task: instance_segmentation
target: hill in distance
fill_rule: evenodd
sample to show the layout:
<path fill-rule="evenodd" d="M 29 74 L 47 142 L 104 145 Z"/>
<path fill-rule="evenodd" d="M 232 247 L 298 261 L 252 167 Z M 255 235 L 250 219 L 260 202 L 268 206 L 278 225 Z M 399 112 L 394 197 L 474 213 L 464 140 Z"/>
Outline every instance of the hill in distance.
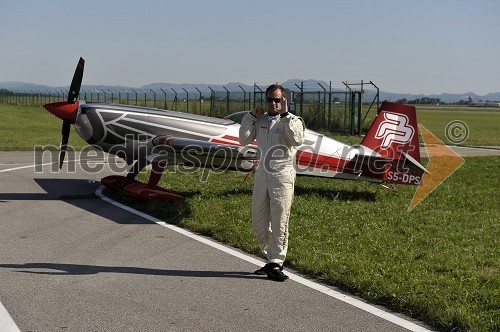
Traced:
<path fill-rule="evenodd" d="M 185 96 L 186 92 L 193 96 L 200 94 L 206 97 L 213 91 L 219 95 L 228 92 L 249 93 L 254 91 L 254 86 L 236 82 L 232 82 L 225 84 L 187 83 L 178 84 L 172 83 L 153 83 L 138 87 L 132 87 L 117 85 L 82 85 L 82 91 L 96 93 L 95 89 L 101 93 L 112 93 L 114 94 L 127 92 L 132 93 L 144 94 L 143 90 L 149 93 L 153 90 L 157 94 L 161 94 L 165 93 L 170 97 L 177 93 L 181 96 Z M 470 99 L 473 101 L 500 101 L 500 92 L 489 93 L 481 96 L 473 92 L 458 94 L 444 93 L 427 95 L 423 94 L 397 93 L 380 91 L 380 100 L 385 100 L 394 101 L 404 99 L 413 100 L 425 97 L 439 99 L 443 102 L 448 103 L 458 102 L 462 100 L 466 101 Z M 0 82 L 0 89 L 11 90 L 30 93 L 37 92 L 55 92 L 60 93 L 69 89 L 69 86 L 61 87 L 56 87 L 30 83 L 13 81 Z M 291 79 L 281 83 L 286 88 L 298 92 L 302 86 L 304 91 L 308 92 L 329 90 L 329 83 L 324 81 L 310 79 L 306 80 L 298 79 Z M 371 99 L 376 93 L 376 89 L 368 83 L 363 85 L 365 95 L 364 99 Z M 350 86 L 354 90 L 360 90 L 361 86 L 359 84 Z M 331 91 L 343 91 L 346 89 L 340 89 L 337 87 Z M 259 86 L 260 89 L 264 90 L 266 86 Z"/>

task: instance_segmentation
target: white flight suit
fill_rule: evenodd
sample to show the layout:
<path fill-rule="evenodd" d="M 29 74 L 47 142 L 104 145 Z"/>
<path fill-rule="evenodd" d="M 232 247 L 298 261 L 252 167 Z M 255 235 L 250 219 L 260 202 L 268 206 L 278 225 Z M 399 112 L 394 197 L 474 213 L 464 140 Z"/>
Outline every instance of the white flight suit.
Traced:
<path fill-rule="evenodd" d="M 258 151 L 259 163 L 256 169 L 252 199 L 252 220 L 253 230 L 263 254 L 267 257 L 268 263 L 276 263 L 282 266 L 286 256 L 288 245 L 288 224 L 294 189 L 294 184 L 296 175 L 295 168 L 295 160 L 297 148 L 303 144 L 305 127 L 303 119 L 287 112 L 283 115 L 270 116 L 266 113 L 256 118 L 250 112 L 243 117 L 239 133 L 239 140 L 242 145 L 246 145 L 256 140 Z"/>

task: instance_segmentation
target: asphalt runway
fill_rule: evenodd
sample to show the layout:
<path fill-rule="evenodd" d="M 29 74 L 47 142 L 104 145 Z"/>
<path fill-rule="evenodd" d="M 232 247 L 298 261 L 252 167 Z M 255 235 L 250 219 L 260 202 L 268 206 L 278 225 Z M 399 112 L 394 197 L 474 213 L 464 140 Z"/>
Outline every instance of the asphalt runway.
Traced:
<path fill-rule="evenodd" d="M 458 155 L 462 157 L 490 156 L 500 156 L 500 146 L 446 146 Z M 421 148 L 420 153 L 421 157 L 428 157 L 427 152 L 425 148 Z"/>
<path fill-rule="evenodd" d="M 330 287 L 313 282 L 289 270 L 290 279 L 281 284 L 251 273 L 264 263 L 257 258 L 149 217 L 103 199 L 98 195 L 101 177 L 115 173 L 105 167 L 97 173 L 84 172 L 76 163 L 75 172 L 67 172 L 67 165 L 59 172 L 51 172 L 50 160 L 35 160 L 47 165 L 34 171 L 34 154 L 27 152 L 0 152 L 0 332 L 23 331 L 357 331 L 429 331 L 423 324 L 364 302 Z"/>

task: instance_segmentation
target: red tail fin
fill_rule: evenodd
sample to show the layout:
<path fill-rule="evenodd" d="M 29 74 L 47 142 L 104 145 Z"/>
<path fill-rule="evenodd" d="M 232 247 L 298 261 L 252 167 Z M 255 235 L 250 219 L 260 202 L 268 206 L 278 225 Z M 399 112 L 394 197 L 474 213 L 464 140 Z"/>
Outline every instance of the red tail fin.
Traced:
<path fill-rule="evenodd" d="M 403 152 L 409 155 L 420 163 L 420 157 L 416 111 L 415 107 L 399 104 L 387 102 L 383 102 L 378 111 L 378 114 L 361 144 L 362 145 L 371 149 L 383 156 L 388 158 L 397 159 L 401 157 Z"/>
<path fill-rule="evenodd" d="M 416 113 L 415 107 L 387 102 L 383 102 L 378 111 L 378 114 L 361 144 L 376 152 L 381 156 L 393 160 L 386 167 L 383 179 L 388 182 L 392 183 L 416 185 L 420 184 L 422 178 L 422 174 L 426 172 L 425 167 L 420 164 L 420 154 Z"/>

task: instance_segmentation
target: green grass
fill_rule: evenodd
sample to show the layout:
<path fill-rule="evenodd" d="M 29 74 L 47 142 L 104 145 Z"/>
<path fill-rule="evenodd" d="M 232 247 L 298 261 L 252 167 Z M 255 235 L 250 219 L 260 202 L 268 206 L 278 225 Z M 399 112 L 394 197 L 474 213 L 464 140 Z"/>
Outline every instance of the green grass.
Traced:
<path fill-rule="evenodd" d="M 0 104 L 0 151 L 33 151 L 35 145 L 49 146 L 53 145 L 52 149 L 59 149 L 62 122 L 40 106 L 21 106 L 5 104 Z M 72 146 L 76 149 L 80 149 L 87 144 L 81 139 L 72 126 L 69 143 Z"/>
<path fill-rule="evenodd" d="M 458 120 L 462 121 L 467 125 L 469 134 L 468 139 L 458 145 L 483 146 L 500 146 L 500 108 L 471 107 L 456 105 L 415 105 L 417 110 L 417 121 L 430 131 L 446 144 L 455 145 L 452 141 L 448 140 L 445 132 L 448 124 L 452 121 Z M 376 111 L 377 110 L 373 109 L 368 115 L 363 125 L 364 134 L 375 117 Z"/>
<path fill-rule="evenodd" d="M 55 149 L 59 147 L 60 141 L 62 121 L 54 117 L 40 106 L 22 106 L 7 104 L 0 104 L 0 133 L 0 151 L 26 151 L 33 150 L 34 145 L 53 145 Z M 486 146 L 500 146 L 500 110 L 495 109 L 475 108 L 463 106 L 423 106 L 417 105 L 417 120 L 446 144 L 450 143 L 445 134 L 446 125 L 455 119 L 465 122 L 469 129 L 469 138 L 461 145 Z M 322 131 L 321 132 L 348 144 L 360 144 L 361 137 L 338 135 Z M 69 144 L 77 150 L 86 146 L 72 127 Z M 365 122 L 369 124 L 373 118 L 375 111 L 371 111 Z"/>
<path fill-rule="evenodd" d="M 428 111 L 418 110 L 417 115 L 418 122 L 444 142 L 446 144 L 454 145 L 447 137 L 445 133 L 447 124 L 455 120 L 459 120 L 463 122 L 467 125 L 469 134 L 468 138 L 461 145 L 481 146 L 486 145 L 500 146 L 500 112 L 478 112 L 458 111 L 454 112 L 450 111 L 438 111 L 432 110 Z"/>
<path fill-rule="evenodd" d="M 373 302 L 384 305 L 424 321 L 446 331 L 498 331 L 500 327 L 500 219 L 498 185 L 500 157 L 466 158 L 465 164 L 412 211 L 406 212 L 416 187 L 401 186 L 397 195 L 373 184 L 359 182 L 299 177 L 296 183 L 296 194 L 290 220 L 290 245 L 286 265 L 323 282 L 340 287 Z M 141 203 L 122 196 L 116 196 L 132 206 L 174 223 L 257 255 L 259 250 L 251 231 L 251 199 L 252 181 L 243 182 L 243 174 L 230 172 L 210 175 L 208 183 L 199 182 L 200 172 L 190 174 L 168 174 L 162 179 L 161 186 L 178 191 L 187 196 L 185 202 L 167 205 L 159 203 Z"/>
<path fill-rule="evenodd" d="M 407 213 L 407 208 L 415 191 L 414 187 L 399 186 L 400 192 L 396 195 L 376 185 L 358 182 L 299 177 L 296 184 L 296 194 L 290 221 L 290 246 L 286 264 L 305 274 L 426 322 L 446 331 L 500 331 L 500 213 L 498 207 L 499 197 L 500 157 L 466 158 L 466 163 L 413 210 Z M 257 255 L 259 251 L 251 230 L 250 216 L 252 181 L 243 182 L 243 174 L 230 172 L 210 175 L 208 182 L 200 182 L 200 172 L 190 174 L 170 173 L 163 177 L 161 186 L 181 192 L 187 198 L 184 202 L 175 204 L 153 203 L 141 203 L 121 195 L 115 196 L 126 203 L 170 222 L 213 237 L 218 240 Z M 61 122 L 40 107 L 0 105 L 0 150 L 32 150 L 34 145 L 59 144 Z M 480 119 L 477 113 L 467 113 L 465 122 L 470 121 L 470 127 L 487 133 L 482 140 L 490 145 L 498 144 L 497 113 L 492 112 Z M 449 118 L 441 111 L 419 111 L 419 121 L 439 137 L 438 128 L 444 128 Z M 84 146 L 83 141 L 73 132 L 69 143 L 75 146 Z M 447 111 L 453 120 L 463 113 Z M 349 137 L 351 145 L 361 139 Z M 147 174 L 140 174 L 144 181 Z"/>

